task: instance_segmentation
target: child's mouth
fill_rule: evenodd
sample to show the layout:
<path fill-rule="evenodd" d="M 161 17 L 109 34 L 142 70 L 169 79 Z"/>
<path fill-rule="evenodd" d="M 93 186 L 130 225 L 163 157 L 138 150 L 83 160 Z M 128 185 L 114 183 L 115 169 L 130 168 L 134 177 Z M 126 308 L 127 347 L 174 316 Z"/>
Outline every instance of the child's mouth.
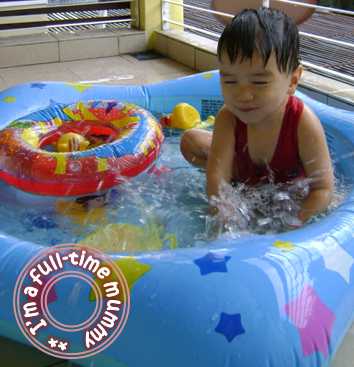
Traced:
<path fill-rule="evenodd" d="M 257 110 L 259 108 L 254 107 L 251 107 L 247 108 L 238 108 L 239 111 L 244 112 L 249 112 Z"/>

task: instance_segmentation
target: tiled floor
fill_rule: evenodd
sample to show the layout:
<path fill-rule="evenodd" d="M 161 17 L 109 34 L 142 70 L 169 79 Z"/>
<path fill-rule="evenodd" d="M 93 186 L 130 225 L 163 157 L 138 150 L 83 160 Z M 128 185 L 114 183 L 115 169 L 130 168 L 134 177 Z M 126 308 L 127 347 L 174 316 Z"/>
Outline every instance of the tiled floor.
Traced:
<path fill-rule="evenodd" d="M 98 83 L 123 84 L 137 84 L 157 82 L 161 80 L 169 79 L 192 74 L 193 70 L 166 58 L 162 58 L 151 60 L 139 61 L 134 57 L 127 55 L 113 57 L 85 60 L 58 63 L 40 64 L 36 65 L 6 68 L 0 68 L 0 90 L 22 82 L 33 81 L 62 81 L 77 82 L 90 81 Z"/>
<path fill-rule="evenodd" d="M 0 68 L 0 90 L 22 82 L 33 81 L 59 81 L 80 82 L 89 81 L 97 83 L 122 84 L 134 84 L 151 83 L 193 74 L 193 70 L 166 58 L 143 61 L 139 61 L 134 57 L 127 55 L 114 57 L 77 61 L 8 68 Z M 65 367 L 74 366 L 73 364 L 50 357 L 32 348 L 15 343 L 0 337 L 0 366 L 23 367 Z M 352 367 L 354 358 L 354 324 L 346 337 L 331 367 Z"/>

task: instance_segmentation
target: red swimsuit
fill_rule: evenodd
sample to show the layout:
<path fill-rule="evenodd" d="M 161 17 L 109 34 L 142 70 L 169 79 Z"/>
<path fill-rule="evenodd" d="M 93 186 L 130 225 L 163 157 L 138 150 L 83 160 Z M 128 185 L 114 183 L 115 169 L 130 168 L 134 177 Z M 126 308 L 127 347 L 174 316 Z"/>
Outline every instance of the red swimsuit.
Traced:
<path fill-rule="evenodd" d="M 290 96 L 287 103 L 283 120 L 278 139 L 277 145 L 271 161 L 267 166 L 258 166 L 253 163 L 250 157 L 247 145 L 247 125 L 236 118 L 235 137 L 235 156 L 234 163 L 238 176 L 236 181 L 252 185 L 269 182 L 271 176 L 274 183 L 284 183 L 292 181 L 296 178 L 306 177 L 305 171 L 299 156 L 297 131 L 299 122 L 303 109 L 303 102 L 295 96 Z"/>

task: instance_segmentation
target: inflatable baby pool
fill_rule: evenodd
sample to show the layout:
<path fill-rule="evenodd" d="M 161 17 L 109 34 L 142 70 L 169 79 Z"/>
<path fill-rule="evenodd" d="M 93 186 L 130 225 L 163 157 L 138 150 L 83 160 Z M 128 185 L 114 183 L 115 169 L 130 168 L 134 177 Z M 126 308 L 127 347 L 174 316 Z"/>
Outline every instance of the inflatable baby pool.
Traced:
<path fill-rule="evenodd" d="M 131 309 L 125 328 L 114 343 L 100 353 L 89 358 L 74 360 L 77 364 L 90 367 L 191 366 L 238 366 L 257 367 L 262 366 L 313 367 L 328 366 L 354 318 L 354 191 L 350 190 L 342 204 L 323 219 L 291 232 L 268 235 L 248 235 L 235 239 L 223 237 L 203 246 L 132 254 L 111 254 L 112 259 L 119 265 L 128 282 L 130 291 Z M 139 86 L 102 86 L 64 83 L 32 83 L 17 85 L 0 93 L 1 129 L 11 122 L 53 104 L 69 104 L 76 101 L 103 100 L 117 100 L 137 104 L 157 117 L 170 112 L 177 103 L 188 102 L 202 112 L 202 118 L 216 114 L 222 103 L 217 71 L 149 85 Z M 42 250 L 44 246 L 8 235 L 0 229 L 0 334 L 22 343 L 26 343 L 13 315 L 12 298 L 16 280 L 23 266 Z M 315 101 L 299 93 L 306 103 L 317 113 L 325 127 L 337 176 L 352 188 L 354 173 L 354 116 L 352 112 L 336 109 Z M 80 296 L 73 296 L 70 303 L 74 310 L 82 310 L 82 305 Z M 62 313 L 68 313 L 67 309 L 62 306 Z"/>

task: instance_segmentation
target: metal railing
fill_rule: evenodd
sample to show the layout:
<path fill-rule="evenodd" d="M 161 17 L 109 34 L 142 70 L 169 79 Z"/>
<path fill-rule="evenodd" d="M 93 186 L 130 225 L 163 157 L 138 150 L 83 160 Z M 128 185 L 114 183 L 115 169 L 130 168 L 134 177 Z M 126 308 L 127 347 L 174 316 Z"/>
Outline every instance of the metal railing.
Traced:
<path fill-rule="evenodd" d="M 42 4 L 38 5 L 34 1 L 32 6 L 24 7 L 19 6 L 4 10 L 0 9 L 0 18 L 19 17 L 34 15 L 48 15 L 47 19 L 32 21 L 34 20 L 25 21 L 23 17 L 20 21 L 13 22 L 9 21 L 0 24 L 0 31 L 5 30 L 7 31 L 12 30 L 34 28 L 52 28 L 87 25 L 97 25 L 123 23 L 131 23 L 133 20 L 130 13 L 130 8 L 131 4 L 134 0 L 110 0 L 99 2 L 98 1 L 57 4 Z M 116 11 L 125 9 L 129 11 L 127 14 L 121 14 Z"/>
<path fill-rule="evenodd" d="M 203 35 L 219 38 L 221 33 L 203 29 L 203 28 L 193 25 L 186 24 L 185 22 L 179 22 L 169 18 L 168 8 L 170 5 L 183 7 L 185 12 L 189 9 L 197 11 L 202 13 L 222 16 L 230 18 L 234 18 L 234 15 L 205 8 L 198 6 L 188 4 L 184 4 L 171 0 L 162 0 L 162 15 L 163 29 L 166 30 L 169 28 L 169 24 L 180 26 L 185 29 L 195 31 Z M 354 84 L 354 77 L 350 75 L 318 65 L 312 62 L 302 61 L 302 64 L 306 67 L 322 74 L 342 80 L 351 84 Z M 299 31 L 300 36 L 312 40 L 319 41 L 342 48 L 348 48 L 348 50 L 354 51 L 354 43 L 335 39 L 308 32 Z M 315 5 L 301 3 L 301 2 L 285 0 L 273 0 L 279 2 L 291 4 L 295 6 L 300 6 L 314 9 L 317 12 L 329 14 L 328 13 L 340 14 L 354 17 L 354 12 L 340 9 Z M 263 6 L 269 6 L 269 0 L 262 0 Z"/>

